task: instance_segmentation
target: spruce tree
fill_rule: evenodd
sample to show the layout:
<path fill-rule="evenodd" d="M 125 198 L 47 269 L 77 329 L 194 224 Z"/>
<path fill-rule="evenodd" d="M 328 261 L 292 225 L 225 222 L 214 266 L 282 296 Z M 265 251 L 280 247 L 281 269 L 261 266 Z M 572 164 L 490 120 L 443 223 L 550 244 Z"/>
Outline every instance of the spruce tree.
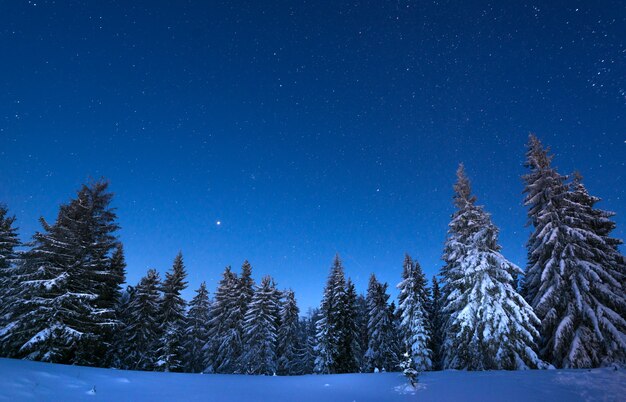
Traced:
<path fill-rule="evenodd" d="M 432 279 L 432 287 L 431 308 L 429 313 L 431 330 L 431 336 L 429 349 L 431 350 L 432 356 L 432 370 L 442 370 L 441 357 L 441 351 L 443 340 L 443 330 L 444 322 L 442 312 L 442 301 L 439 283 L 435 275 Z"/>
<path fill-rule="evenodd" d="M 205 357 L 204 348 L 208 341 L 208 328 L 211 306 L 205 282 L 202 282 L 194 297 L 189 304 L 190 307 L 187 313 L 184 349 L 185 353 L 185 367 L 187 372 L 198 373 L 204 371 L 205 367 Z"/>
<path fill-rule="evenodd" d="M 407 253 L 403 264 L 402 281 L 396 286 L 399 290 L 398 303 L 398 312 L 400 319 L 399 328 L 403 346 L 403 352 L 409 352 L 415 368 L 419 371 L 429 370 L 432 366 L 430 344 L 430 324 L 427 310 L 429 302 L 426 278 L 419 264 L 413 261 Z"/>
<path fill-rule="evenodd" d="M 345 310 L 344 305 L 346 298 L 346 283 L 343 266 L 338 255 L 336 255 L 328 278 L 320 308 L 320 317 L 316 324 L 316 353 L 315 370 L 317 373 L 328 374 L 337 373 L 341 363 L 338 359 L 342 352 L 341 348 L 345 332 L 343 327 Z"/>
<path fill-rule="evenodd" d="M 549 307 L 560 298 L 560 287 L 564 286 L 559 274 L 558 262 L 564 245 L 564 234 L 568 228 L 563 224 L 567 190 L 566 177 L 559 174 L 551 165 L 552 157 L 548 155 L 548 149 L 544 149 L 537 136 L 530 135 L 527 149 L 525 167 L 529 169 L 529 173 L 523 176 L 526 185 L 524 190 L 525 196 L 524 204 L 529 208 L 528 214 L 529 222 L 534 228 L 527 243 L 528 253 L 527 266 L 521 292 L 536 310 L 542 299 L 547 312 L 536 311 L 543 323 L 543 316 L 553 308 Z M 542 334 L 546 333 L 546 329 L 542 327 Z"/>
<path fill-rule="evenodd" d="M 347 281 L 344 302 L 340 305 L 342 321 L 342 331 L 340 340 L 336 371 L 338 373 L 354 373 L 359 371 L 360 365 L 360 357 L 362 353 L 359 344 L 359 329 L 357 323 L 357 296 L 354 284 L 349 278 Z"/>
<path fill-rule="evenodd" d="M 270 276 L 265 276 L 255 290 L 245 317 L 243 330 L 245 347 L 242 359 L 244 372 L 248 374 L 257 374 L 272 375 L 276 373 L 277 364 L 276 349 L 277 333 L 278 329 L 276 325 L 279 312 L 279 307 L 276 302 L 276 288 L 273 280 Z"/>
<path fill-rule="evenodd" d="M 8 215 L 8 208 L 4 205 L 0 203 L 0 295 L 3 301 L 7 301 L 8 292 L 12 287 L 11 279 L 13 275 L 13 268 L 18 259 L 18 254 L 17 249 L 20 245 L 17 229 L 14 225 L 16 217 Z"/>
<path fill-rule="evenodd" d="M 110 275 L 105 278 L 106 283 L 103 288 L 99 298 L 96 301 L 98 307 L 107 311 L 112 320 L 111 324 L 102 328 L 101 341 L 97 344 L 100 349 L 97 353 L 102 357 L 100 361 L 103 366 L 107 367 L 111 367 L 116 354 L 116 334 L 118 334 L 124 329 L 123 314 L 124 303 L 129 299 L 123 300 L 122 284 L 126 281 L 126 265 L 123 247 L 121 243 L 118 243 L 110 259 L 109 266 Z"/>
<path fill-rule="evenodd" d="M 394 301 L 392 301 L 389 306 L 389 315 L 392 322 L 391 339 L 391 348 L 392 354 L 391 354 L 393 361 L 391 365 L 391 369 L 393 370 L 397 369 L 402 361 L 402 357 L 405 349 L 403 339 L 401 335 L 401 318 L 399 314 Z"/>
<path fill-rule="evenodd" d="M 528 262 L 523 290 L 525 296 L 541 320 L 541 355 L 558 368 L 584 368 L 626 362 L 626 298 L 624 290 L 626 273 L 624 258 L 619 252 L 618 245 L 622 242 L 609 236 L 615 225 L 611 220 L 612 213 L 594 208 L 599 198 L 589 195 L 578 174 L 570 185 L 551 165 L 552 157 L 535 136 L 531 135 L 529 140 L 526 165 L 530 172 L 525 175 L 525 204 L 529 209 L 529 219 L 534 228 L 528 243 Z"/>
<path fill-rule="evenodd" d="M 394 322 L 393 314 L 388 303 L 389 297 L 387 293 L 387 283 L 383 284 L 379 283 L 373 273 L 370 278 L 367 293 L 368 317 L 368 348 L 365 354 L 365 358 L 366 362 L 365 367 L 367 371 L 371 372 L 377 370 L 392 371 L 396 369 L 398 364 L 397 347 L 395 343 Z"/>
<path fill-rule="evenodd" d="M 319 310 L 310 308 L 306 316 L 301 318 L 299 328 L 300 326 L 299 336 L 301 347 L 298 352 L 296 365 L 297 369 L 297 374 L 311 374 L 315 372 L 316 349 L 316 323 L 319 318 Z"/>
<path fill-rule="evenodd" d="M 447 316 L 444 345 L 444 368 L 474 370 L 539 368 L 545 366 L 534 351 L 539 322 L 532 309 L 517 292 L 514 286 L 514 275 L 522 271 L 500 253 L 501 248 L 498 242 L 498 230 L 482 207 L 476 205 L 476 199 L 471 193 L 470 183 L 461 164 L 457 172 L 454 200 L 456 210 L 450 223 L 444 253 L 445 266 L 442 270 L 446 298 L 443 309 Z"/>
<path fill-rule="evenodd" d="M 129 308 L 131 300 L 133 299 L 135 291 L 135 287 L 128 285 L 121 293 L 120 297 L 116 306 L 116 312 L 119 322 L 119 326 L 113 335 L 106 366 L 107 367 L 122 369 L 128 368 L 126 365 L 126 353 L 130 347 L 126 338 L 127 330 L 128 327 L 131 323 L 131 312 Z"/>
<path fill-rule="evenodd" d="M 277 373 L 281 375 L 293 375 L 298 374 L 298 355 L 302 344 L 299 337 L 300 328 L 299 313 L 294 293 L 291 289 L 284 292 L 284 300 L 280 308 L 280 326 L 278 330 L 277 355 L 278 356 L 277 365 Z"/>
<path fill-rule="evenodd" d="M 215 299 L 210 313 L 209 330 L 209 340 L 206 347 L 207 355 L 206 367 L 208 372 L 223 373 L 233 373 L 237 371 L 242 348 L 242 344 L 240 323 L 239 296 L 238 292 L 239 286 L 237 275 L 232 272 L 230 267 L 226 267 L 215 294 Z"/>
<path fill-rule="evenodd" d="M 365 353 L 368 348 L 368 319 L 369 321 L 367 302 L 366 298 L 362 294 L 358 294 L 356 301 L 356 312 L 355 316 L 357 329 L 358 329 L 358 349 L 360 352 L 358 362 L 359 372 L 363 372 L 366 371 L 366 364 Z"/>
<path fill-rule="evenodd" d="M 114 310 L 104 300 L 108 288 L 116 283 L 111 277 L 111 254 L 118 244 L 114 234 L 118 228 L 114 211 L 110 206 L 112 194 L 108 192 L 108 182 L 101 181 L 80 188 L 76 198 L 61 206 L 55 222 L 52 226 L 42 219 L 43 231 L 35 234 L 31 249 L 25 254 L 25 262 L 16 273 L 17 286 L 21 289 L 14 306 L 19 313 L 14 328 L 8 336 L 16 356 L 52 362 L 92 365 L 99 364 L 103 358 L 101 354 L 106 348 L 106 330 L 118 325 Z"/>
<path fill-rule="evenodd" d="M 7 335 L 10 347 L 14 352 L 13 356 L 23 358 L 60 363 L 70 363 L 76 351 L 75 345 L 80 341 L 81 317 L 91 315 L 91 310 L 86 300 L 92 301 L 97 297 L 93 294 L 72 293 L 69 289 L 70 269 L 73 265 L 71 242 L 62 240 L 60 225 L 51 226 L 41 219 L 45 232 L 35 234 L 32 248 L 24 254 L 25 260 L 17 277 L 20 292 L 14 306 L 16 319 L 12 329 Z M 66 210 L 69 206 L 63 206 L 60 210 Z M 75 273 L 72 277 L 79 277 Z"/>
<path fill-rule="evenodd" d="M 8 214 L 8 208 L 4 205 L 0 204 L 0 300 L 3 300 L 0 304 L 0 356 L 11 356 L 13 353 L 5 343 L 3 339 L 11 330 L 14 325 L 13 320 L 16 312 L 15 305 L 20 289 L 18 283 L 15 279 L 17 272 L 17 265 L 19 262 L 19 255 L 17 249 L 20 245 L 17 229 L 15 226 L 15 217 Z"/>
<path fill-rule="evenodd" d="M 559 365 L 577 367 L 594 367 L 626 363 L 626 260 L 617 247 L 623 242 L 610 236 L 616 225 L 611 219 L 615 213 L 598 209 L 594 205 L 601 200 L 589 194 L 582 181 L 582 176 L 576 171 L 568 192 L 567 223 L 572 229 L 567 233 L 574 237 L 568 243 L 564 253 L 570 257 L 568 264 L 571 271 L 575 271 L 570 280 L 575 299 L 575 312 L 570 311 L 573 317 L 571 324 L 562 321 L 562 331 L 559 342 L 563 350 L 568 350 L 569 356 Z"/>
<path fill-rule="evenodd" d="M 156 270 L 150 269 L 137 285 L 128 305 L 129 322 L 124 331 L 125 343 L 123 350 L 124 359 L 123 364 L 124 368 L 136 370 L 153 370 L 157 368 L 157 355 L 156 351 L 160 331 L 159 318 L 162 310 L 160 289 L 161 287 L 159 274 Z"/>
<path fill-rule="evenodd" d="M 411 387 L 415 387 L 417 383 L 419 374 L 419 370 L 415 369 L 415 365 L 412 358 L 410 353 L 408 351 L 403 354 L 403 358 L 399 366 L 403 373 L 403 374 L 408 380 Z"/>
<path fill-rule="evenodd" d="M 166 278 L 162 285 L 163 299 L 161 303 L 160 322 L 160 336 L 159 347 L 157 351 L 157 369 L 164 371 L 182 371 L 183 367 L 184 351 L 183 347 L 185 326 L 186 326 L 185 319 L 186 301 L 182 298 L 181 293 L 187 286 L 185 279 L 187 275 L 185 270 L 182 253 L 180 251 L 174 260 L 172 271 L 166 273 Z"/>
<path fill-rule="evenodd" d="M 254 281 L 252 277 L 252 266 L 246 259 L 242 265 L 240 274 L 237 281 L 235 293 L 233 296 L 237 298 L 235 309 L 231 311 L 231 319 L 236 323 L 234 323 L 237 333 L 236 338 L 241 340 L 240 341 L 238 349 L 239 350 L 238 354 L 234 357 L 237 361 L 236 366 L 233 370 L 236 372 L 245 372 L 245 362 L 239 360 L 243 358 L 244 322 L 246 313 L 254 293 Z"/>
<path fill-rule="evenodd" d="M 103 365 L 107 359 L 107 353 L 111 345 L 112 333 L 119 328 L 120 323 L 116 313 L 116 304 L 120 294 L 120 288 L 125 280 L 125 262 L 116 233 L 119 228 L 115 211 L 111 206 L 113 195 L 108 189 L 109 183 L 103 179 L 84 186 L 78 193 L 77 199 L 70 204 L 78 204 L 78 214 L 83 220 L 72 229 L 75 233 L 79 233 L 79 243 L 74 245 L 78 254 L 77 259 L 81 261 L 81 270 L 76 273 L 87 279 L 79 289 L 84 292 L 94 292 L 96 296 L 91 307 L 94 311 L 91 330 L 87 324 L 86 329 L 92 332 L 87 336 L 83 335 L 73 362 L 74 364 L 93 365 Z"/>

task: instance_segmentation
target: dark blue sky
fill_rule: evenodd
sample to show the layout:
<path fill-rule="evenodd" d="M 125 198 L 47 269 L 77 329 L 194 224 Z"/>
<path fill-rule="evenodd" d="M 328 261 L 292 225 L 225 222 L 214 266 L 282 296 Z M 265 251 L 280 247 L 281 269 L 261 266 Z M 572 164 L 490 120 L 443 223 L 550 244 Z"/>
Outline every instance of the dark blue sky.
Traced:
<path fill-rule="evenodd" d="M 24 240 L 38 229 L 38 216 L 53 219 L 59 204 L 68 200 L 89 177 L 110 179 L 127 254 L 129 282 L 135 284 L 150 266 L 165 272 L 179 249 L 185 254 L 191 290 L 205 279 L 213 291 L 225 264 L 238 268 L 245 257 L 252 262 L 256 279 L 267 273 L 275 277 L 280 287 L 293 287 L 302 308 L 318 304 L 334 253 L 342 255 L 347 272 L 363 292 L 371 271 L 395 287 L 405 251 L 419 259 L 428 275 L 436 274 L 452 206 L 452 186 L 457 162 L 464 161 L 478 197 L 499 225 L 504 253 L 517 264 L 525 265 L 526 212 L 521 203 L 524 144 L 531 130 L 555 151 L 555 164 L 563 174 L 579 168 L 591 193 L 604 198 L 601 207 L 618 212 L 616 237 L 625 238 L 626 84 L 626 7 L 622 1 L 577 2 L 393 1 L 324 1 L 58 2 L 15 0 L 0 3 L 0 199 L 17 215 Z"/>

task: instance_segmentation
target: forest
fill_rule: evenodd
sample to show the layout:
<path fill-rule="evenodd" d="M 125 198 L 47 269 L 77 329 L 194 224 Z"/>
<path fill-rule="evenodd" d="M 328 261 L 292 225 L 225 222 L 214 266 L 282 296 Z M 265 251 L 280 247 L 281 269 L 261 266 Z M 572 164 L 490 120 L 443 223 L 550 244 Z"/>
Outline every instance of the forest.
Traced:
<path fill-rule="evenodd" d="M 485 207 L 478 203 L 462 164 L 458 167 L 453 199 L 454 211 L 449 223 L 440 273 L 429 281 L 418 263 L 407 254 L 398 264 L 398 300 L 390 300 L 389 284 L 380 282 L 372 273 L 366 293 L 359 294 L 350 278 L 346 277 L 340 256 L 334 256 L 319 307 L 304 314 L 299 310 L 293 290 L 279 288 L 274 278 L 266 275 L 255 281 L 250 263 L 245 261 L 238 272 L 227 266 L 213 294 L 202 282 L 191 301 L 183 300 L 181 293 L 187 286 L 183 253 L 179 253 L 164 276 L 152 268 L 135 286 L 126 285 L 124 249 L 118 238 L 119 227 L 107 181 L 100 180 L 82 186 L 74 198 L 60 206 L 55 222 L 41 221 L 41 228 L 27 243 L 21 244 L 15 218 L 6 206 L 0 206 L 0 356 L 66 364 L 153 371 L 287 375 L 403 371 L 408 374 L 431 370 L 509 370 L 554 368 L 588 368 L 626 364 L 626 260 L 620 250 L 621 240 L 610 236 L 615 227 L 613 213 L 596 208 L 599 198 L 588 193 L 580 174 L 561 175 L 553 166 L 550 151 L 531 133 L 526 152 L 523 200 L 532 232 L 527 243 L 527 262 L 524 270 L 502 255 L 497 229 Z"/>

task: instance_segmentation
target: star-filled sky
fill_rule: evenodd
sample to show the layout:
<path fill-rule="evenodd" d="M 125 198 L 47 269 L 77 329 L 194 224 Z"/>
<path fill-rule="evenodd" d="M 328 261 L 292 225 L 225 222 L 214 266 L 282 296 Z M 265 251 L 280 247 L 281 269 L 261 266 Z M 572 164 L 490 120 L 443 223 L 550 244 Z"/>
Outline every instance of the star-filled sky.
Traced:
<path fill-rule="evenodd" d="M 500 228 L 504 255 L 522 267 L 525 263 L 526 211 L 522 203 L 524 145 L 530 130 L 552 147 L 560 173 L 580 170 L 591 193 L 604 198 L 599 207 L 617 212 L 615 237 L 626 238 L 626 4 L 622 1 L 260 1 L 14 1 L 0 2 L 0 198 L 17 217 L 23 240 L 28 240 L 39 227 L 38 216 L 53 220 L 59 204 L 67 201 L 84 181 L 103 176 L 110 180 L 127 255 L 129 283 L 135 284 L 150 266 L 166 271 L 178 250 L 183 250 L 190 280 L 187 299 L 204 279 L 213 292 L 226 264 L 237 269 L 247 257 L 258 280 L 264 273 L 274 276 L 281 288 L 293 287 L 302 310 L 318 304 L 334 253 L 339 252 L 359 291 L 364 291 L 370 272 L 396 287 L 405 251 L 417 258 L 429 276 L 437 273 L 452 206 L 451 199 L 457 164 L 464 161 L 476 194 Z"/>

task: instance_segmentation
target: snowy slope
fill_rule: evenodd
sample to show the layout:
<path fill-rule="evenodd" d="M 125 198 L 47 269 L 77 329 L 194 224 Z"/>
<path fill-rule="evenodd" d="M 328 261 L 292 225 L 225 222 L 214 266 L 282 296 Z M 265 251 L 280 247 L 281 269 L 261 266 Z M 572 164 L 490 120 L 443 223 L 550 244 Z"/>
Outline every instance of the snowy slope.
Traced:
<path fill-rule="evenodd" d="M 6 359 L 0 359 L 0 401 L 175 401 L 270 401 L 274 402 L 291 401 L 351 402 L 376 401 L 515 401 L 626 401 L 626 370 L 614 371 L 610 369 L 576 370 L 469 372 L 452 371 L 428 373 L 422 375 L 418 391 L 406 391 L 404 377 L 396 373 L 332 375 L 314 375 L 294 377 L 279 377 L 158 373 L 113 370 L 48 364 Z"/>

